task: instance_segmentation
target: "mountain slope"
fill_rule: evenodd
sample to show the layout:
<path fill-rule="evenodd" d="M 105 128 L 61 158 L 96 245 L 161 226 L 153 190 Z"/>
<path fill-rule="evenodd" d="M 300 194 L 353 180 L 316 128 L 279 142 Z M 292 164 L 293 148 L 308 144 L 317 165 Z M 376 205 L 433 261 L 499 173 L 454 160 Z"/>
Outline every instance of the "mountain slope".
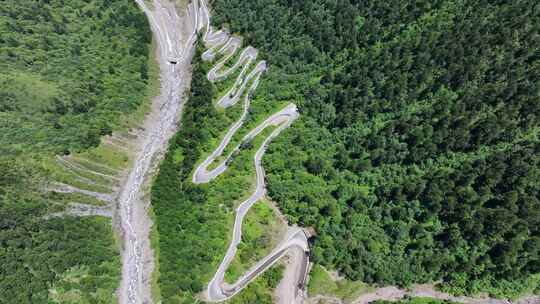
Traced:
<path fill-rule="evenodd" d="M 301 119 L 269 148 L 265 163 L 267 169 L 269 193 L 289 218 L 303 226 L 313 226 L 317 232 L 312 253 L 317 262 L 338 270 L 350 278 L 371 283 L 407 285 L 416 282 L 444 281 L 442 286 L 456 293 L 474 293 L 486 291 L 496 296 L 514 297 L 537 289 L 539 282 L 539 170 L 539 73 L 537 4 L 533 1 L 516 1 L 509 3 L 482 1 L 310 1 L 261 0 L 248 2 L 215 0 L 215 23 L 228 25 L 232 31 L 241 33 L 249 43 L 259 47 L 273 69 L 273 82 L 263 94 L 271 94 L 275 99 L 293 101 L 299 105 Z"/>

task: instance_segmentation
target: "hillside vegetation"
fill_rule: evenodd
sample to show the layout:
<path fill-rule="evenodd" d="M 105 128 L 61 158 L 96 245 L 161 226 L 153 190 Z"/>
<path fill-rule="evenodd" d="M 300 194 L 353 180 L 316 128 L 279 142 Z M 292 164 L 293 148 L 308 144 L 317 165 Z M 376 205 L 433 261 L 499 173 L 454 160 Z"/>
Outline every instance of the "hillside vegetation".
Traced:
<path fill-rule="evenodd" d="M 495 296 L 514 297 L 539 290 L 540 252 L 540 146 L 538 137 L 540 106 L 539 13 L 538 2 L 530 0 L 509 1 L 305 0 L 214 0 L 213 4 L 215 24 L 224 25 L 245 37 L 246 42 L 259 48 L 271 65 L 272 77 L 262 93 L 277 101 L 293 101 L 299 105 L 302 118 L 271 145 L 265 158 L 269 193 L 292 222 L 316 228 L 312 256 L 315 262 L 340 271 L 350 279 L 371 283 L 407 285 L 418 282 L 442 281 L 442 287 L 454 293 L 469 294 L 486 291 Z"/>
<path fill-rule="evenodd" d="M 109 217 L 48 217 L 53 212 L 62 208 L 64 203 L 58 194 L 44 191 L 53 180 L 53 170 L 57 181 L 59 176 L 73 180 L 90 180 L 86 171 L 73 175 L 75 171 L 63 171 L 54 160 L 53 155 L 78 152 L 88 160 L 98 161 L 99 157 L 116 155 L 114 151 L 101 147 L 94 150 L 88 149 L 99 145 L 100 136 L 124 127 L 126 115 L 140 109 L 146 97 L 149 53 L 151 34 L 145 17 L 132 1 L 82 0 L 61 1 L 7 0 L 0 4 L 0 272 L 0 303 L 115 303 L 120 271 L 119 247 L 114 238 Z M 104 170 L 102 166 L 77 158 L 79 164 L 99 166 L 94 171 Z M 62 199 L 82 199 L 81 195 L 66 196 Z M 80 203 L 97 203 L 88 198 Z"/>
<path fill-rule="evenodd" d="M 148 78 L 147 65 L 151 33 L 144 16 L 130 0 L 115 1 L 99 0 L 85 1 L 79 0 L 66 2 L 58 0 L 48 1 L 3 1 L 0 11 L 0 129 L 0 155 L 16 155 L 33 151 L 57 153 L 87 148 L 98 144 L 101 135 L 109 134 L 120 123 L 120 114 L 133 112 L 142 103 Z"/>

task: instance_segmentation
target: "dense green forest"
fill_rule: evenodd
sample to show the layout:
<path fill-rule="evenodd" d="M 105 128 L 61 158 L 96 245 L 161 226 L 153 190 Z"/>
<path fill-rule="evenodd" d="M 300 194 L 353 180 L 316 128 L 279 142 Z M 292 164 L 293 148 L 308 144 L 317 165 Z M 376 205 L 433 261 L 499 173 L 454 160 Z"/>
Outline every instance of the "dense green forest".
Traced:
<path fill-rule="evenodd" d="M 114 303 L 120 274 L 119 247 L 113 236 L 110 219 L 98 217 L 75 218 L 71 217 L 45 217 L 59 204 L 44 193 L 44 186 L 52 180 L 44 164 L 55 154 L 83 151 L 98 144 L 100 136 L 122 127 L 124 115 L 138 110 L 146 98 L 149 52 L 151 33 L 145 17 L 131 0 L 84 0 L 15 0 L 3 0 L 0 5 L 0 262 L 0 303 Z"/>
<path fill-rule="evenodd" d="M 469 294 L 486 291 L 495 296 L 514 297 L 524 293 L 539 292 L 540 273 L 540 146 L 538 137 L 540 106 L 540 18 L 538 1 L 529 0 L 507 1 L 309 0 L 213 0 L 214 23 L 242 35 L 247 43 L 256 46 L 269 62 L 273 79 L 260 93 L 278 101 L 292 101 L 299 105 L 302 118 L 275 140 L 264 159 L 270 195 L 294 223 L 315 228 L 317 234 L 312 240 L 312 258 L 316 262 L 338 270 L 349 278 L 369 283 L 405 285 L 442 280 L 442 287 L 454 293 Z"/>
<path fill-rule="evenodd" d="M 0 117 L 0 154 L 5 155 L 21 154 L 29 151 L 58 153 L 86 148 L 97 145 L 101 135 L 109 134 L 121 120 L 119 114 L 133 112 L 144 101 L 145 88 L 148 77 L 147 65 L 151 32 L 144 16 L 130 0 L 114 1 L 103 0 L 81 1 L 25 1 L 3 1 L 0 10 Z"/>

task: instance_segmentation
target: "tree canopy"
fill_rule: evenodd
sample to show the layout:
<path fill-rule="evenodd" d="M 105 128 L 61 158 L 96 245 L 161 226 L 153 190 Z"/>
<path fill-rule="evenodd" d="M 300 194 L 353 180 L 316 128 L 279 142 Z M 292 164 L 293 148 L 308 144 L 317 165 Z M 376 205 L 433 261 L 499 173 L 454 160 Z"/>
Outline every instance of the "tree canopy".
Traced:
<path fill-rule="evenodd" d="M 372 283 L 408 285 L 412 283 L 442 280 L 444 287 L 455 293 L 476 293 L 485 290 L 493 295 L 513 297 L 538 290 L 540 238 L 539 161 L 540 60 L 538 56 L 540 15 L 536 1 L 451 1 L 257 0 L 216 0 L 212 2 L 215 13 L 214 22 L 246 37 L 247 42 L 261 49 L 276 77 L 265 93 L 277 100 L 291 100 L 299 105 L 302 118 L 272 144 L 264 160 L 270 196 L 277 201 L 290 220 L 303 226 L 313 226 L 318 234 L 312 240 L 314 261 L 338 270 L 350 278 Z"/>

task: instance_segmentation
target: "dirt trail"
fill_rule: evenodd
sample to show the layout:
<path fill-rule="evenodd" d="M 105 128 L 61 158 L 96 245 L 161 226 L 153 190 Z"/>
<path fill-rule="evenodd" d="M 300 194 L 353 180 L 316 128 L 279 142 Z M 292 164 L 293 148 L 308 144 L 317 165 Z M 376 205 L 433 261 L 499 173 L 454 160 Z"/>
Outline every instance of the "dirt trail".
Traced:
<path fill-rule="evenodd" d="M 104 206 L 97 206 L 91 205 L 72 202 L 73 203 L 69 203 L 65 211 L 53 213 L 46 216 L 45 215 L 45 219 L 48 219 L 56 217 L 73 216 L 78 217 L 99 216 L 111 218 L 113 215 L 113 208 L 112 204 Z"/>
<path fill-rule="evenodd" d="M 53 182 L 51 187 L 46 190 L 59 193 L 77 193 L 92 197 L 98 200 L 105 202 L 110 203 L 114 201 L 113 195 L 109 193 L 104 193 L 98 192 L 82 189 L 66 184 L 58 182 Z"/>
<path fill-rule="evenodd" d="M 540 297 L 536 296 L 529 296 L 513 301 L 502 299 L 498 299 L 487 297 L 475 297 L 455 296 L 436 290 L 433 284 L 417 284 L 408 289 L 399 288 L 394 286 L 381 287 L 371 292 L 363 294 L 351 302 L 345 302 L 338 298 L 331 296 L 317 295 L 309 298 L 306 302 L 306 304 L 346 304 L 367 304 L 378 300 L 395 301 L 408 297 L 412 298 L 417 297 L 430 298 L 440 300 L 446 300 L 457 303 L 470 304 L 540 304 Z"/>
<path fill-rule="evenodd" d="M 168 141 L 176 131 L 182 107 L 182 97 L 190 82 L 190 63 L 194 48 L 196 22 L 189 12 L 177 13 L 174 4 L 166 0 L 153 0 L 151 5 L 147 5 L 145 0 L 134 0 L 147 16 L 158 45 L 158 57 L 161 75 L 161 88 L 160 95 L 153 100 L 151 112 L 146 117 L 135 148 L 137 152 L 135 160 L 121 189 L 118 200 L 119 206 L 118 218 L 115 220 L 122 236 L 122 278 L 119 289 L 119 303 L 128 304 L 151 303 L 151 278 L 153 270 L 153 254 L 150 246 L 149 235 L 151 227 L 151 222 L 148 216 L 149 200 L 144 198 L 145 187 L 166 149 Z"/>
<path fill-rule="evenodd" d="M 308 269 L 302 269 L 302 267 L 309 267 L 309 261 L 307 259 L 305 251 L 298 248 L 291 248 L 288 252 L 284 259 L 285 265 L 285 270 L 282 279 L 276 288 L 275 295 L 277 304 L 290 304 L 303 303 L 303 299 L 307 297 L 305 293 L 305 289 L 299 289 L 297 284 L 301 280 L 305 279 Z M 304 278 L 300 278 L 299 276 L 304 276 Z"/>

